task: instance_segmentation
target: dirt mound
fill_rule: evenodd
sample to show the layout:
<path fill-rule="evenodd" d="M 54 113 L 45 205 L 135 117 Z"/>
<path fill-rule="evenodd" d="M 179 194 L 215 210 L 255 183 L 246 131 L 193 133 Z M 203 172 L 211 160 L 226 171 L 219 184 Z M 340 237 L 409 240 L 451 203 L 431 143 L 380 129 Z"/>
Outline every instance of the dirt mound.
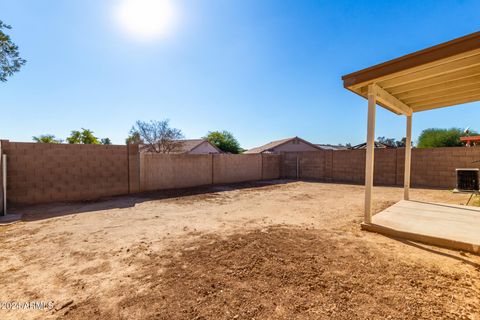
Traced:
<path fill-rule="evenodd" d="M 119 292 L 124 292 L 126 297 L 108 317 L 125 318 L 186 319 L 398 319 L 473 319 L 480 314 L 480 273 L 478 269 L 469 275 L 452 270 L 449 274 L 436 268 L 417 265 L 395 260 L 393 255 L 375 248 L 361 240 L 357 241 L 317 230 L 308 230 L 296 228 L 272 227 L 243 234 L 236 234 L 223 239 L 215 236 L 205 236 L 192 247 L 160 256 L 151 253 L 142 261 L 137 261 L 139 268 L 135 280 L 144 285 L 137 288 L 118 288 Z M 88 305 L 81 304 L 68 315 L 80 318 L 88 316 L 101 316 L 89 301 Z M 158 261 L 167 261 L 163 266 Z"/>

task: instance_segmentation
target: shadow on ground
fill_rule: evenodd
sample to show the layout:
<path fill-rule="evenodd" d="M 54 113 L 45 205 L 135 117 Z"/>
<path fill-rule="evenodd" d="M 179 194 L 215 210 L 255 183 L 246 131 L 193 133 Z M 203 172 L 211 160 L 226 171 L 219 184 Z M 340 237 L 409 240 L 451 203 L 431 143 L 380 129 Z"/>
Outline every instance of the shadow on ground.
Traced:
<path fill-rule="evenodd" d="M 9 214 L 22 214 L 22 221 L 35 221 L 57 217 L 82 213 L 133 207 L 138 204 L 143 202 L 195 196 L 199 195 L 219 193 L 228 191 L 257 188 L 264 188 L 269 186 L 284 185 L 297 181 L 295 180 L 266 180 L 261 181 L 219 185 L 212 185 L 179 189 L 173 189 L 151 192 L 145 192 L 137 194 L 102 198 L 95 200 L 72 202 L 59 202 L 44 204 L 25 206 L 14 206 L 9 209 Z"/>

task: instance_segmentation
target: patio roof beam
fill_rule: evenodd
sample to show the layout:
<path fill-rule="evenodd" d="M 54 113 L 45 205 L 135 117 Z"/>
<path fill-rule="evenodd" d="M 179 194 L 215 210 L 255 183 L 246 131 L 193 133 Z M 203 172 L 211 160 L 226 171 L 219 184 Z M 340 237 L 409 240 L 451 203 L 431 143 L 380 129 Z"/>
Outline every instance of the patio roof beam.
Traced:
<path fill-rule="evenodd" d="M 397 114 L 409 115 L 410 111 L 414 112 L 445 107 L 480 100 L 480 31 L 475 33 L 429 48 L 365 69 L 346 75 L 342 77 L 345 88 L 368 99 L 368 86 L 373 85 L 380 87 L 377 99 L 377 104 Z"/>
<path fill-rule="evenodd" d="M 372 89 L 379 103 L 387 107 L 397 114 L 410 115 L 412 114 L 412 109 L 407 105 L 398 99 L 376 84 L 369 85 L 369 95 L 371 94 L 370 91 Z"/>
<path fill-rule="evenodd" d="M 476 66 L 468 69 L 464 69 L 447 74 L 442 75 L 420 81 L 411 82 L 411 83 L 396 87 L 389 88 L 388 91 L 392 94 L 396 95 L 400 93 L 428 88 L 432 86 L 441 85 L 445 88 L 450 87 L 454 84 L 468 83 L 476 81 L 474 77 L 480 75 L 480 66 Z"/>
<path fill-rule="evenodd" d="M 435 108 L 442 107 L 452 106 L 460 104 L 478 101 L 480 100 L 480 94 L 475 94 L 477 95 L 468 96 L 461 99 L 453 100 L 444 100 L 440 102 L 425 104 L 419 105 L 415 105 L 415 112 L 430 110 Z"/>
<path fill-rule="evenodd" d="M 383 80 L 377 80 L 382 86 L 387 89 L 392 87 L 396 87 L 410 83 L 416 82 L 436 77 L 445 75 L 447 77 L 454 77 L 455 72 L 471 68 L 480 65 L 480 50 L 476 50 L 477 54 L 466 58 L 452 61 L 445 62 L 441 64 L 425 69 L 399 76 L 397 75 L 392 75 L 392 78 Z"/>
<path fill-rule="evenodd" d="M 419 99 L 428 98 L 432 96 L 432 95 L 436 97 L 446 95 L 453 93 L 464 92 L 480 88 L 480 75 L 475 78 L 469 79 L 468 78 L 469 82 L 464 82 L 458 81 L 453 85 L 449 83 L 445 86 L 433 86 L 426 88 L 412 91 L 408 91 L 404 93 L 394 95 L 399 99 L 410 105 L 412 99 Z"/>
<path fill-rule="evenodd" d="M 399 76 L 429 68 L 448 62 L 469 57 L 478 53 L 479 47 L 480 32 L 476 32 L 469 35 L 438 45 L 389 61 L 343 76 L 344 86 L 354 91 L 359 88 L 367 85 L 373 81 L 381 81 L 392 77 L 392 75 Z"/>

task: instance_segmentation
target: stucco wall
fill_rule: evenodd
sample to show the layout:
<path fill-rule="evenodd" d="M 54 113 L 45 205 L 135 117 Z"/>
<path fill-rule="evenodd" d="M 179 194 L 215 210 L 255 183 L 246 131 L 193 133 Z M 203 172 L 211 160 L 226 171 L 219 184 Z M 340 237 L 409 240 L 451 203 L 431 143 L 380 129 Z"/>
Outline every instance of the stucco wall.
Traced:
<path fill-rule="evenodd" d="M 296 144 L 292 141 L 274 148 L 273 152 L 277 153 L 286 152 L 297 152 L 312 151 L 316 151 L 319 149 L 312 147 L 312 146 L 301 141 L 300 141 Z"/>
<path fill-rule="evenodd" d="M 216 148 L 212 146 L 209 142 L 205 141 L 198 146 L 189 152 L 189 154 L 215 154 L 220 153 Z"/>

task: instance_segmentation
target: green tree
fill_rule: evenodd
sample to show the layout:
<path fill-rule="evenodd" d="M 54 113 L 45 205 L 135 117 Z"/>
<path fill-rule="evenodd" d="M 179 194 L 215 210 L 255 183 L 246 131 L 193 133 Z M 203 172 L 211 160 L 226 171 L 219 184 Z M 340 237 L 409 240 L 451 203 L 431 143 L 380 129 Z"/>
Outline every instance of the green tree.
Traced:
<path fill-rule="evenodd" d="M 238 141 L 231 132 L 223 130 L 225 131 L 212 131 L 202 138 L 207 140 L 221 150 L 225 152 L 236 154 L 240 153 L 242 150 Z"/>
<path fill-rule="evenodd" d="M 57 139 L 54 135 L 48 134 L 43 134 L 45 135 L 36 136 L 32 137 L 33 141 L 37 142 L 38 143 L 52 143 L 57 144 L 62 143 L 62 141 L 61 139 Z"/>
<path fill-rule="evenodd" d="M 11 26 L 4 23 L 0 19 L 0 81 L 3 82 L 7 81 L 7 78 L 20 70 L 20 69 L 27 61 L 23 59 L 19 56 L 18 46 L 14 43 L 8 35 L 4 33 L 3 29 L 11 29 Z"/>
<path fill-rule="evenodd" d="M 459 138 L 463 136 L 474 135 L 478 134 L 474 131 L 464 131 L 459 128 L 444 129 L 434 128 L 430 128 L 422 131 L 418 139 L 417 148 L 429 148 L 444 147 L 448 147 L 463 146 Z"/>
<path fill-rule="evenodd" d="M 70 136 L 66 138 L 66 141 L 70 144 L 79 144 L 81 143 L 82 135 L 80 131 L 76 130 L 75 130 L 73 131 L 72 131 Z"/>
<path fill-rule="evenodd" d="M 381 136 L 383 137 L 377 137 L 377 141 L 391 147 L 405 147 L 406 143 L 406 137 L 404 137 L 400 140 L 396 140 L 395 138 L 388 138 Z"/>
<path fill-rule="evenodd" d="M 110 139 L 111 138 L 106 137 L 108 138 L 102 138 L 101 140 L 101 144 L 106 145 L 111 145 L 112 143 Z"/>
<path fill-rule="evenodd" d="M 67 142 L 70 144 L 100 144 L 101 142 L 98 138 L 93 135 L 93 131 L 84 128 L 83 127 L 81 131 L 76 130 L 72 131 L 70 136 L 66 138 Z"/>
<path fill-rule="evenodd" d="M 127 145 L 128 144 L 143 144 L 143 141 L 139 133 L 138 132 L 134 132 L 128 136 L 125 141 Z"/>

